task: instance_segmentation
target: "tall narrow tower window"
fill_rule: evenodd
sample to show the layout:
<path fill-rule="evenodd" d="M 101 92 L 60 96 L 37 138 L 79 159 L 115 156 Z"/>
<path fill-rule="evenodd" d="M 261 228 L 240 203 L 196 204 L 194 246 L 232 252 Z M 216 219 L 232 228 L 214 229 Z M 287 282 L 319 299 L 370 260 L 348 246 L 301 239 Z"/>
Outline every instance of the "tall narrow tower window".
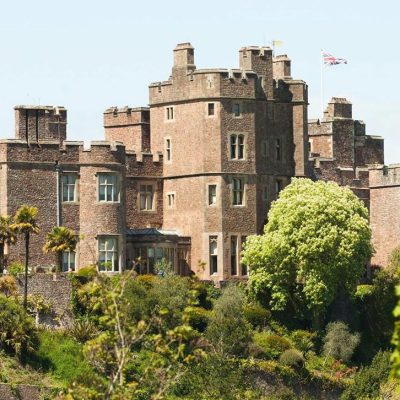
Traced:
<path fill-rule="evenodd" d="M 280 139 L 276 139 L 275 149 L 276 151 L 276 159 L 277 161 L 281 161 L 281 141 Z"/>
<path fill-rule="evenodd" d="M 165 144 L 166 156 L 166 160 L 169 161 L 171 160 L 172 153 L 171 144 L 171 139 L 165 139 Z"/>

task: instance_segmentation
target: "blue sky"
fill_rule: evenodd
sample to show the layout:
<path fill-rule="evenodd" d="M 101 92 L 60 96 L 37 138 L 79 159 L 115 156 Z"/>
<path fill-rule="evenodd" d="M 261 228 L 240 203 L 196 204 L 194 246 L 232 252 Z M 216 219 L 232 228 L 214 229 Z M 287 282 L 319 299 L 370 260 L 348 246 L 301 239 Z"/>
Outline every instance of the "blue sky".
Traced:
<path fill-rule="evenodd" d="M 195 60 L 198 68 L 217 67 L 232 68 L 238 66 L 238 49 L 245 45 L 267 45 L 275 38 L 285 43 L 277 52 L 287 53 L 292 60 L 292 77 L 306 80 L 309 86 L 309 118 L 318 117 L 320 112 L 320 48 L 348 60 L 348 64 L 326 69 L 324 91 L 325 103 L 333 96 L 348 98 L 353 104 L 353 116 L 367 123 L 367 133 L 385 136 L 386 163 L 400 162 L 399 107 L 400 80 L 397 76 L 400 65 L 400 53 L 395 39 L 400 37 L 400 3 L 395 1 L 339 0 L 325 2 L 313 0 L 293 1 L 247 0 L 147 1 L 121 0 L 117 2 L 97 0 L 59 2 L 45 0 L 2 2 L 0 13 L 0 138 L 14 137 L 13 106 L 17 104 L 64 105 L 69 111 L 68 136 L 70 140 L 94 140 L 103 138 L 102 113 L 108 106 L 147 106 L 148 96 L 147 87 L 150 82 L 167 79 L 172 65 L 172 50 L 177 43 L 189 41 L 195 46 Z"/>

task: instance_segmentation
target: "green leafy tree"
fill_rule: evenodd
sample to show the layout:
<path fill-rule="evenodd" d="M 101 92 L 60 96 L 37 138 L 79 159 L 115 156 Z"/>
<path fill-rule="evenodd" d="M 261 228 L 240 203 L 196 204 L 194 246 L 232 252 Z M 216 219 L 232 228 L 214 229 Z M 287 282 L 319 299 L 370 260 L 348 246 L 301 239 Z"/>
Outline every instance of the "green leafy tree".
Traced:
<path fill-rule="evenodd" d="M 2 272 L 4 268 L 4 250 L 6 245 L 14 244 L 17 240 L 17 236 L 15 231 L 12 227 L 12 221 L 11 217 L 7 216 L 0 216 L 0 272 Z"/>
<path fill-rule="evenodd" d="M 75 251 L 77 240 L 75 233 L 70 229 L 66 227 L 62 226 L 54 226 L 52 231 L 47 234 L 45 244 L 42 250 L 46 253 L 51 252 L 57 253 L 58 266 L 58 270 L 61 271 L 62 269 L 62 260 L 64 252 L 71 252 Z"/>
<path fill-rule="evenodd" d="M 233 357 L 247 354 L 249 345 L 251 341 L 251 325 L 246 319 L 244 311 L 245 303 L 245 297 L 242 291 L 236 285 L 231 285 L 224 289 L 220 298 L 215 301 L 214 309 L 211 313 L 206 331 L 206 337 L 210 342 L 213 348 L 214 352 L 226 357 Z"/>
<path fill-rule="evenodd" d="M 14 217 L 14 222 L 9 226 L 14 230 L 20 234 L 23 235 L 25 243 L 25 260 L 24 299 L 23 301 L 24 309 L 27 310 L 28 282 L 28 276 L 29 254 L 29 248 L 30 238 L 31 234 L 37 234 L 39 230 L 37 223 L 37 219 L 38 209 L 35 207 L 27 205 L 22 205 L 17 211 Z"/>
<path fill-rule="evenodd" d="M 289 305 L 296 310 L 304 309 L 311 313 L 315 328 L 319 327 L 320 317 L 335 298 L 339 290 L 354 293 L 358 281 L 373 251 L 370 241 L 371 233 L 368 223 L 368 211 L 361 201 L 347 188 L 340 187 L 332 182 L 314 182 L 308 179 L 293 179 L 291 184 L 282 191 L 278 200 L 274 202 L 268 215 L 268 222 L 264 228 L 264 234 L 260 236 L 249 236 L 243 252 L 243 262 L 250 267 L 249 283 L 252 290 L 263 303 L 268 302 L 273 310 L 285 310 Z"/>

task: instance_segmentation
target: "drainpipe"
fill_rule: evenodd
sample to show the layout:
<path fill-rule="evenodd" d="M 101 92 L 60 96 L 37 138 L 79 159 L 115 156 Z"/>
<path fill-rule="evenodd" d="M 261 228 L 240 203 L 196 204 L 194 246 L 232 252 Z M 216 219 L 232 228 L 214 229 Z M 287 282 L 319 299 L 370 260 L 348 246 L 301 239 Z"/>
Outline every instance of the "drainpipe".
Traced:
<path fill-rule="evenodd" d="M 55 163 L 56 177 L 56 214 L 57 226 L 60 226 L 61 224 L 60 195 L 60 176 L 61 168 L 59 164 L 58 159 Z"/>

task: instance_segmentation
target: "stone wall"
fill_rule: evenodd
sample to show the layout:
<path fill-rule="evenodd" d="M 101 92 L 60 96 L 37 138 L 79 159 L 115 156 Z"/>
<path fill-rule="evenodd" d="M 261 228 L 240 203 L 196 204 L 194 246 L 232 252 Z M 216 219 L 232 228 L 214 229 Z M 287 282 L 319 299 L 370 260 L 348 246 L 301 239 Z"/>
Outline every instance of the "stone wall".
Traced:
<path fill-rule="evenodd" d="M 41 323 L 55 327 L 64 327 L 69 326 L 72 322 L 72 307 L 71 303 L 72 291 L 72 286 L 71 281 L 68 275 L 64 273 L 57 273 L 51 274 L 41 273 L 37 273 L 28 276 L 28 295 L 40 295 L 47 301 L 51 303 L 52 312 L 48 315 L 41 315 L 39 321 Z M 23 295 L 24 287 L 24 278 L 23 274 L 20 274 L 17 280 L 19 293 Z"/>
<path fill-rule="evenodd" d="M 21 384 L 13 386 L 6 384 L 0 383 L 0 400 L 40 400 L 44 398 L 49 398 L 50 390 L 45 388 L 39 388 L 38 386 Z"/>

